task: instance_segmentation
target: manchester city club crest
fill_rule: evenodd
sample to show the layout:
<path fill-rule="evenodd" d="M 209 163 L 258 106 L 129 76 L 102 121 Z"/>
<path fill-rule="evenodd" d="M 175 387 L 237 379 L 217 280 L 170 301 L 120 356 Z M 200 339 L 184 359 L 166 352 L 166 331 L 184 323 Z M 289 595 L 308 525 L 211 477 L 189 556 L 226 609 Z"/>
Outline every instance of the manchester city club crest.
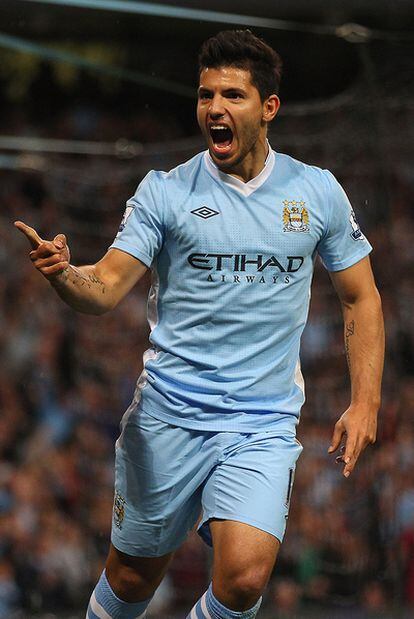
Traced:
<path fill-rule="evenodd" d="M 122 524 L 125 516 L 125 504 L 126 502 L 122 495 L 117 491 L 115 493 L 113 509 L 113 517 L 115 525 L 120 529 L 122 528 Z"/>
<path fill-rule="evenodd" d="M 283 225 L 284 223 L 283 232 L 303 232 L 308 233 L 310 232 L 309 219 L 309 214 L 305 206 L 305 202 L 302 200 L 298 201 L 285 199 L 283 202 L 284 207 L 283 212 Z"/>

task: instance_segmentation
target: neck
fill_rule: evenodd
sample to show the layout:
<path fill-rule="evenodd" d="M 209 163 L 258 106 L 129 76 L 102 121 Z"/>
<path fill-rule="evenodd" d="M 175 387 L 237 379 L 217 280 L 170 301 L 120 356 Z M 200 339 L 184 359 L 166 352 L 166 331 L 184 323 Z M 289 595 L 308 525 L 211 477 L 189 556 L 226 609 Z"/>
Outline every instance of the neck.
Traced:
<path fill-rule="evenodd" d="M 243 159 L 230 168 L 228 169 L 222 169 L 222 171 L 246 183 L 260 174 L 264 167 L 269 150 L 269 146 L 266 137 L 259 139 L 254 146 Z"/>

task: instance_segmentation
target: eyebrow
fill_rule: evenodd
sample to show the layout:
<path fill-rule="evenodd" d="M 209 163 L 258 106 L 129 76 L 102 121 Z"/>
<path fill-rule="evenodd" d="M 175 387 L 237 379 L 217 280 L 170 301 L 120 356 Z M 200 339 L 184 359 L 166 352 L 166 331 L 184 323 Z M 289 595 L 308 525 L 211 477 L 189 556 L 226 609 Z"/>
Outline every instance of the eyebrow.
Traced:
<path fill-rule="evenodd" d="M 226 88 L 221 92 L 224 94 L 235 93 L 246 94 L 246 90 L 240 87 L 239 87 L 233 86 L 235 87 L 230 87 Z M 213 92 L 213 90 L 209 88 L 204 86 L 200 86 L 197 91 L 198 93 L 203 92 Z"/>

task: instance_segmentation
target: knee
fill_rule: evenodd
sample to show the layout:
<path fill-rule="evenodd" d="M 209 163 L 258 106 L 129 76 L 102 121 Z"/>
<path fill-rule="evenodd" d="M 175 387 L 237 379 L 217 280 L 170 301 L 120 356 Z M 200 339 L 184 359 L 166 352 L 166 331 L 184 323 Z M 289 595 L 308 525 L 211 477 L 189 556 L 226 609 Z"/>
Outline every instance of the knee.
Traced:
<path fill-rule="evenodd" d="M 126 602 L 137 602 L 145 600 L 151 597 L 159 584 L 158 580 L 152 579 L 147 577 L 138 570 L 128 566 L 118 565 L 116 569 L 111 569 L 111 566 L 107 566 L 106 573 L 109 583 L 116 596 Z"/>
<path fill-rule="evenodd" d="M 258 600 L 261 596 L 266 585 L 266 583 L 260 574 L 253 572 L 247 572 L 239 575 L 235 578 L 230 588 L 234 599 L 238 601 L 238 604 L 242 605 L 244 610 L 251 608 Z"/>
<path fill-rule="evenodd" d="M 229 608 L 236 611 L 242 611 L 247 610 L 253 607 L 261 596 L 267 584 L 269 576 L 268 571 L 259 567 L 253 567 L 238 570 L 232 574 L 223 575 L 215 581 L 213 580 L 213 591 L 219 601 Z"/>
<path fill-rule="evenodd" d="M 164 575 L 168 565 L 172 557 L 172 553 L 160 557 L 152 558 L 133 557 L 125 554 L 119 551 L 111 544 L 110 549 L 106 563 L 106 576 L 113 591 L 117 597 L 126 602 L 137 602 L 146 600 L 152 596 L 160 583 Z"/>

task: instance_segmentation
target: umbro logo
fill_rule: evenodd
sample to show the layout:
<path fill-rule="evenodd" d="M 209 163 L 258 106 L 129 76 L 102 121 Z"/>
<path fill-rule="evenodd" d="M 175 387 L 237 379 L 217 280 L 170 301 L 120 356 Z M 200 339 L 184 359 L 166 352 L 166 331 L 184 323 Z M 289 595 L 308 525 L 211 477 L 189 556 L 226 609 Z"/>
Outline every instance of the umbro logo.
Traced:
<path fill-rule="evenodd" d="M 220 214 L 219 212 L 212 209 L 206 206 L 203 206 L 191 211 L 191 213 L 201 218 L 206 219 L 207 219 L 216 215 Z"/>

